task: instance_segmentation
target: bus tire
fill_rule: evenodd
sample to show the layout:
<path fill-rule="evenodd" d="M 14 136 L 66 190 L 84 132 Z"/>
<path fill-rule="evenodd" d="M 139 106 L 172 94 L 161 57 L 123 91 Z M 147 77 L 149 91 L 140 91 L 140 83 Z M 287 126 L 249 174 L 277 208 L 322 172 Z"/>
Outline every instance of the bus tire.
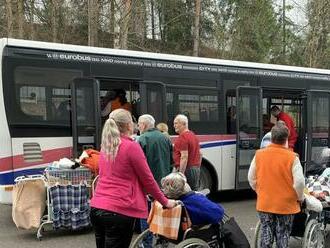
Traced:
<path fill-rule="evenodd" d="M 212 192 L 216 191 L 215 190 L 215 185 L 210 169 L 208 169 L 208 167 L 202 164 L 200 171 L 199 187 L 199 191 L 204 189 L 208 189 Z"/>

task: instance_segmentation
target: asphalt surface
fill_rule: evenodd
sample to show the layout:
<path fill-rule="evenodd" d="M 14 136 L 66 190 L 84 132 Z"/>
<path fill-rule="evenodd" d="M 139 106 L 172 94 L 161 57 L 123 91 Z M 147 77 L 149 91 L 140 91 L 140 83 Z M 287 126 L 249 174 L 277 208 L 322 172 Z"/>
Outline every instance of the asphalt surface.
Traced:
<path fill-rule="evenodd" d="M 37 248 L 41 247 L 58 248 L 92 248 L 96 247 L 92 230 L 80 232 L 76 232 L 64 230 L 52 230 L 52 226 L 48 226 L 43 234 L 42 242 L 36 239 L 36 230 L 18 230 L 12 220 L 11 215 L 11 205 L 0 205 L 0 248 Z M 255 209 L 255 200 L 253 196 L 250 192 L 237 193 L 217 194 L 213 199 L 223 205 L 226 211 L 229 216 L 234 216 L 253 247 L 253 242 L 255 227 L 257 221 L 257 217 Z M 290 242 L 290 248 L 301 247 L 301 241 L 293 239 Z M 329 238 L 327 241 L 329 248 L 330 246 Z"/>

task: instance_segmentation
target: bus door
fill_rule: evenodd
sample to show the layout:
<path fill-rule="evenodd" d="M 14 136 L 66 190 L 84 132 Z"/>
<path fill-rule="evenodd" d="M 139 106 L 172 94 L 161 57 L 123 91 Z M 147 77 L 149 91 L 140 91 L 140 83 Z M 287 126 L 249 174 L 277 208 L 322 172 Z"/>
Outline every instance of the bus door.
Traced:
<path fill-rule="evenodd" d="M 307 153 L 306 159 L 307 163 L 305 169 L 305 173 L 309 171 L 314 163 L 318 164 L 328 162 L 324 158 L 322 159 L 321 155 L 324 148 L 329 148 L 330 112 L 330 91 L 315 90 L 311 90 L 307 92 L 307 146 Z"/>
<path fill-rule="evenodd" d="M 237 141 L 236 146 L 236 179 L 235 181 L 236 189 L 245 189 L 249 188 L 249 185 L 247 177 L 250 164 L 255 154 L 255 151 L 259 148 L 262 137 L 262 89 L 258 87 L 239 86 L 236 90 L 236 120 L 237 132 L 236 137 Z"/>
<path fill-rule="evenodd" d="M 73 138 L 73 156 L 76 157 L 80 155 L 83 150 L 90 148 L 95 149 L 99 149 L 100 145 L 101 126 L 99 98 L 99 83 L 97 80 L 88 78 L 75 78 L 71 85 L 71 109 L 72 136 Z"/>
<path fill-rule="evenodd" d="M 141 114 L 148 114 L 152 115 L 155 119 L 156 123 L 163 122 L 167 123 L 166 102 L 166 97 L 165 99 L 166 93 L 165 84 L 161 82 L 153 81 L 144 81 L 140 83 L 141 106 Z"/>

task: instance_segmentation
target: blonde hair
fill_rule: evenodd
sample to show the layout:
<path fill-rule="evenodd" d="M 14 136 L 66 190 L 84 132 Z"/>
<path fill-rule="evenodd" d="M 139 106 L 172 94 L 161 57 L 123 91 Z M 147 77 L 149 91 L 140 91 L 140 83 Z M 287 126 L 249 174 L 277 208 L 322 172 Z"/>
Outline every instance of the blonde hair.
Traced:
<path fill-rule="evenodd" d="M 191 191 L 191 189 L 187 182 L 185 175 L 180 172 L 174 172 L 161 179 L 161 183 L 162 189 L 165 195 L 169 198 L 173 199 L 177 199 L 181 197 L 183 195 Z"/>
<path fill-rule="evenodd" d="M 156 127 L 157 127 L 158 130 L 162 132 L 166 132 L 167 134 L 168 130 L 168 127 L 166 123 L 158 123 Z"/>
<path fill-rule="evenodd" d="M 108 159 L 114 160 L 117 154 L 120 143 L 121 142 L 120 137 L 121 134 L 125 134 L 128 130 L 127 128 L 127 124 L 132 122 L 132 117 L 129 111 L 128 111 L 124 109 L 116 109 L 110 113 L 108 120 L 105 122 L 102 133 L 101 148 L 101 149 L 106 155 Z"/>

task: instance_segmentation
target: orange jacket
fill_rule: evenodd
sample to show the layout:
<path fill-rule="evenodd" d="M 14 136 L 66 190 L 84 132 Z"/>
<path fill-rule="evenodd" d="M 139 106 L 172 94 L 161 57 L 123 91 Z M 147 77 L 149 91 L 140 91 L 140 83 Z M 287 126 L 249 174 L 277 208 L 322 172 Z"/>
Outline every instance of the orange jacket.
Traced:
<path fill-rule="evenodd" d="M 131 112 L 132 112 L 132 108 L 131 104 L 127 102 L 122 105 L 122 104 L 119 99 L 119 97 L 115 98 L 115 99 L 111 101 L 111 111 L 116 110 L 114 109 L 122 108 Z"/>
<path fill-rule="evenodd" d="M 300 211 L 297 194 L 293 186 L 293 180 L 292 169 L 295 159 L 295 153 L 280 145 L 270 144 L 268 147 L 258 150 L 255 157 L 256 167 L 256 181 L 257 203 L 257 211 L 279 214 L 294 214 Z"/>
<path fill-rule="evenodd" d="M 87 153 L 89 157 L 82 159 L 81 163 L 92 172 L 95 176 L 99 174 L 99 164 L 98 166 L 99 160 L 100 152 L 96 150 L 90 149 L 85 150 L 86 154 Z"/>

